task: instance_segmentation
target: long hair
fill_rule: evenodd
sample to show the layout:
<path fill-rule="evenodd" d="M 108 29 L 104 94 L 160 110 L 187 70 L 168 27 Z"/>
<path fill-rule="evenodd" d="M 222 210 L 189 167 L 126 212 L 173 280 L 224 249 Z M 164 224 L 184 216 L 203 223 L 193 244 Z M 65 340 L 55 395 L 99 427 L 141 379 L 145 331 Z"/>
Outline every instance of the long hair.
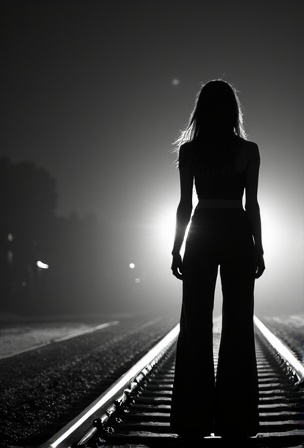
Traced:
<path fill-rule="evenodd" d="M 215 158 L 222 157 L 224 152 L 219 148 L 223 148 L 223 142 L 230 142 L 237 137 L 246 139 L 246 135 L 243 123 L 243 117 L 241 105 L 235 88 L 227 82 L 220 79 L 216 79 L 208 82 L 202 86 L 196 97 L 195 105 L 186 128 L 182 131 L 179 138 L 174 142 L 176 151 L 178 157 L 180 146 L 187 142 L 196 142 L 203 150 L 205 159 L 214 159 L 211 164 L 215 164 Z"/>

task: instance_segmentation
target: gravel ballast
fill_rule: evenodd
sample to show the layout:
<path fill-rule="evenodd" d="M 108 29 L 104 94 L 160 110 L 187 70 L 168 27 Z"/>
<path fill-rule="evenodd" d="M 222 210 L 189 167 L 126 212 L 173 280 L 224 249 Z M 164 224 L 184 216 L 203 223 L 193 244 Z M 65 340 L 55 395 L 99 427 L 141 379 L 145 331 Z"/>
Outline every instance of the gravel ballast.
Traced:
<path fill-rule="evenodd" d="M 9 358 L 0 360 L 0 383 L 1 405 L 0 410 L 1 432 L 0 447 L 19 446 L 37 446 L 46 441 L 77 415 L 104 391 L 139 359 L 178 322 L 177 317 L 143 315 L 134 317 L 126 317 L 120 321 L 119 325 L 111 326 L 102 330 L 50 345 Z"/>
<path fill-rule="evenodd" d="M 31 351 L 0 360 L 0 412 L 1 432 L 0 447 L 36 447 L 45 442 L 76 416 L 87 406 L 101 394 L 178 323 L 178 315 L 158 315 L 144 314 L 136 316 L 119 316 L 119 325 L 113 325 L 98 331 L 53 344 L 49 344 Z M 298 316 L 264 316 L 260 318 L 293 352 L 300 362 L 304 361 L 304 315 Z M 220 332 L 220 320 L 215 324 Z M 95 325 L 103 323 L 100 319 Z"/>

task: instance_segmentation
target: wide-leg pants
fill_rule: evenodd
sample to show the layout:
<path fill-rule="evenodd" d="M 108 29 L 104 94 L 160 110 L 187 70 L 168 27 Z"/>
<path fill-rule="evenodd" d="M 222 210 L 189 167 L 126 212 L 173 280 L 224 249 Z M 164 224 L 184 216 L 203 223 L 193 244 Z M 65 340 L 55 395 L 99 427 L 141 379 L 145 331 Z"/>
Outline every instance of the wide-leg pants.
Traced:
<path fill-rule="evenodd" d="M 188 434 L 194 431 L 205 434 L 228 435 L 237 432 L 242 435 L 255 435 L 259 428 L 258 399 L 258 383 L 253 325 L 255 265 L 254 245 L 245 211 L 241 209 L 204 209 L 194 214 L 187 238 L 183 263 L 183 292 L 180 325 L 180 333 L 178 338 L 171 410 L 171 424 L 173 431 L 182 434 Z M 213 352 L 213 315 L 214 295 L 218 268 L 220 273 L 223 298 L 222 313 L 222 328 L 216 378 L 215 374 Z"/>

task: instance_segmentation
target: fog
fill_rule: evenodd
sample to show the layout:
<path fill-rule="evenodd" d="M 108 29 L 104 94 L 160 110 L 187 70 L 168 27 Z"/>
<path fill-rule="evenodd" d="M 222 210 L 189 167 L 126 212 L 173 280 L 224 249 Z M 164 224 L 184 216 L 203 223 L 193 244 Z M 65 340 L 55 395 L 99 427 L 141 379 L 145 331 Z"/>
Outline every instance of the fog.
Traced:
<path fill-rule="evenodd" d="M 179 309 L 181 301 L 181 283 L 173 277 L 170 270 L 176 208 L 179 200 L 178 170 L 174 164 L 173 143 L 187 122 L 201 83 L 220 77 L 232 83 L 239 92 L 248 138 L 258 144 L 261 156 L 259 196 L 266 267 L 265 274 L 256 282 L 255 299 L 257 314 L 290 314 L 303 312 L 304 229 L 303 138 L 303 1 L 297 0 L 291 2 L 272 0 L 262 3 L 247 1 L 185 1 L 123 2 L 69 1 L 53 2 L 15 0 L 1 2 L 1 27 L 4 33 L 3 50 L 4 57 L 1 118 L 3 127 L 0 156 L 5 158 L 2 171 L 3 213 L 7 212 L 7 198 L 12 197 L 11 208 L 16 211 L 2 228 L 1 263 L 2 292 L 7 297 L 2 303 L 2 311 L 17 313 L 101 313 L 112 309 L 124 311 Z M 215 314 L 221 314 L 220 281 L 216 293 Z M 49 265 L 49 270 L 37 269 L 37 259 Z M 33 163 L 24 175 L 23 162 Z M 13 185 L 4 180 L 8 172 Z M 22 184 L 26 176 L 34 181 Z"/>

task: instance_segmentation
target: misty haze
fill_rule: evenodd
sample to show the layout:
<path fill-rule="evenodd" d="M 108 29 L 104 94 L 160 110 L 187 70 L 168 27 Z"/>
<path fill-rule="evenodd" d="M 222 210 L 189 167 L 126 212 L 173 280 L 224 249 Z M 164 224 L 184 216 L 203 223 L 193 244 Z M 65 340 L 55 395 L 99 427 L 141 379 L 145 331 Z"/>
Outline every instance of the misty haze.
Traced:
<path fill-rule="evenodd" d="M 282 0 L 259 3 L 248 1 L 163 1 L 106 2 L 76 0 L 70 1 L 6 0 L 1 3 L 0 26 L 3 31 L 3 56 L 1 92 L 0 200 L 0 364 L 8 362 L 18 378 L 13 357 L 29 352 L 36 359 L 37 375 L 44 375 L 43 355 L 34 354 L 35 350 L 66 339 L 76 346 L 74 356 L 84 356 L 87 346 L 77 345 L 73 338 L 105 330 L 109 332 L 109 343 L 122 335 L 120 323 L 145 329 L 146 321 L 163 322 L 153 336 L 157 339 L 179 321 L 182 298 L 182 284 L 171 273 L 171 257 L 180 187 L 174 143 L 186 125 L 200 86 L 211 79 L 224 79 L 236 88 L 243 107 L 245 129 L 249 140 L 258 143 L 261 159 L 258 196 L 261 214 L 266 270 L 255 284 L 255 314 L 266 322 L 304 330 L 304 228 L 303 73 L 303 2 L 298 0 L 289 3 Z M 221 283 L 218 276 L 215 295 L 214 320 L 220 319 L 222 311 Z M 2 370 L 8 388 L 7 367 Z M 194 192 L 193 207 L 199 202 Z"/>

